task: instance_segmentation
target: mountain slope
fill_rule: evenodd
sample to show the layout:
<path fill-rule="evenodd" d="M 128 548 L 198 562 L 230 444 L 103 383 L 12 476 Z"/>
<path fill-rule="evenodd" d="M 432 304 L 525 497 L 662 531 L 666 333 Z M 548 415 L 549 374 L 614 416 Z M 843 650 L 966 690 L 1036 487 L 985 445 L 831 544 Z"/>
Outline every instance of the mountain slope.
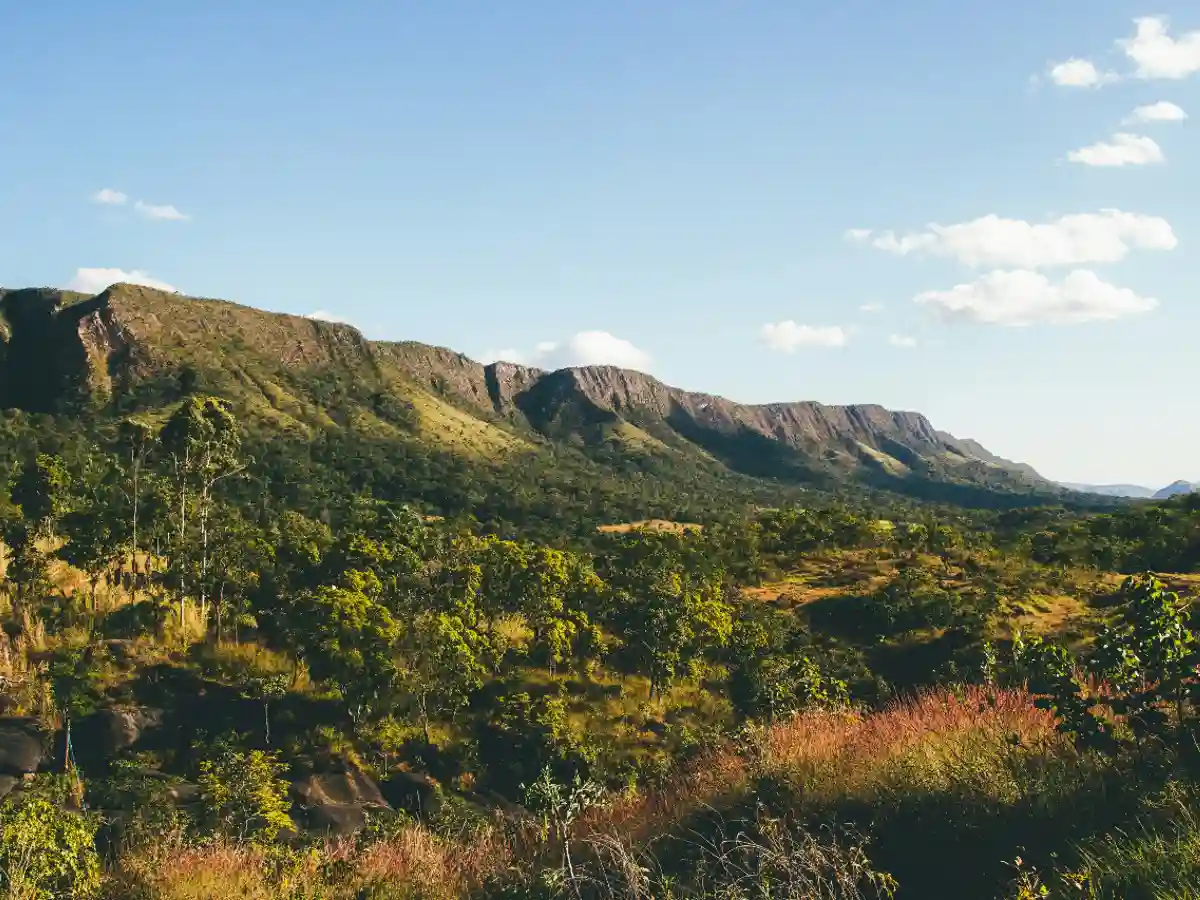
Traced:
<path fill-rule="evenodd" d="M 1137 499 L 1149 499 L 1155 495 L 1154 489 L 1138 485 L 1122 484 L 1095 485 L 1079 483 L 1070 483 L 1060 482 L 1061 486 L 1077 492 L 1093 494 L 1103 496 L 1121 497 Z"/>
<path fill-rule="evenodd" d="M 1200 484 L 1195 484 L 1182 480 L 1178 480 L 1152 494 L 1154 499 L 1164 499 L 1175 496 L 1194 492 L 1200 489 Z"/>
<path fill-rule="evenodd" d="M 925 495 L 954 492 L 1059 492 L 1030 468 L 1001 459 L 976 443 L 937 431 L 922 415 L 869 405 L 831 406 L 808 402 L 750 405 L 670 387 L 645 374 L 609 367 L 575 368 L 548 372 L 501 362 L 485 366 L 451 350 L 410 342 L 371 342 L 350 326 L 261 311 L 219 300 L 196 299 L 130 285 L 116 285 L 94 297 L 46 289 L 0 291 L 0 406 L 40 412 L 88 412 L 105 417 L 137 410 L 153 415 L 194 390 L 230 398 L 252 430 L 293 440 L 326 444 L 337 436 L 380 448 L 399 441 L 495 468 L 535 455 L 551 466 L 563 460 L 661 479 L 697 472 L 820 487 L 856 482 Z"/>

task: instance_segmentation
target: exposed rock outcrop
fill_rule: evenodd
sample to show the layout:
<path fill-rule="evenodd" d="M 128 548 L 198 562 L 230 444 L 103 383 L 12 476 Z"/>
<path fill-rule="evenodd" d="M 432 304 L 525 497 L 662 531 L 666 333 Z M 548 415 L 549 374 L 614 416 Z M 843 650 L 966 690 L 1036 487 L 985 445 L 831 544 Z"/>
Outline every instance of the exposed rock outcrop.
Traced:
<path fill-rule="evenodd" d="M 39 770 L 47 756 L 47 738 L 40 730 L 36 720 L 28 717 L 6 717 L 0 720 L 0 774 L 19 777 Z"/>
<path fill-rule="evenodd" d="M 223 301 L 192 298 L 121 283 L 92 298 L 48 289 L 0 292 L 0 405 L 46 412 L 120 392 L 170 402 L 178 398 L 186 378 L 199 376 L 202 390 L 240 398 L 246 410 L 280 428 L 360 427 L 360 421 L 381 430 L 427 428 L 432 438 L 472 445 L 464 436 L 472 429 L 487 438 L 474 446 L 525 445 L 536 430 L 545 438 L 587 445 L 631 438 L 657 452 L 702 453 L 749 474 L 770 474 L 782 465 L 798 474 L 843 475 L 860 471 L 992 484 L 997 480 L 1057 491 L 1029 467 L 995 456 L 977 443 L 935 430 L 923 415 L 870 405 L 831 406 L 810 402 L 753 405 L 671 387 L 644 373 L 602 365 L 548 372 L 501 361 L 484 366 L 453 350 L 411 342 L 371 342 L 349 325 L 256 310 Z"/>

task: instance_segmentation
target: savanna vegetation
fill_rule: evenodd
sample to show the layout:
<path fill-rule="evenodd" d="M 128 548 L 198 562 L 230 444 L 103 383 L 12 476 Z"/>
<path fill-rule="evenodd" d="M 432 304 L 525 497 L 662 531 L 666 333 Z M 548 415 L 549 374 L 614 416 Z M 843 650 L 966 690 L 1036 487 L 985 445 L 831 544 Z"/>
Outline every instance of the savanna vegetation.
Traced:
<path fill-rule="evenodd" d="M 1197 820 L 1200 641 L 1190 599 L 1200 563 L 1200 504 L 1191 498 L 1091 511 L 1005 502 L 950 506 L 877 493 L 749 488 L 734 477 L 696 498 L 655 478 L 582 479 L 586 457 L 562 453 L 563 467 L 451 472 L 450 456 L 390 458 L 360 442 L 267 440 L 221 399 L 185 389 L 158 415 L 111 420 L 4 414 L 0 665 L 0 889 L 10 898 L 575 898 L 1182 898 L 1200 895 L 1200 824 Z M 712 487 L 711 475 L 695 468 L 695 487 Z"/>

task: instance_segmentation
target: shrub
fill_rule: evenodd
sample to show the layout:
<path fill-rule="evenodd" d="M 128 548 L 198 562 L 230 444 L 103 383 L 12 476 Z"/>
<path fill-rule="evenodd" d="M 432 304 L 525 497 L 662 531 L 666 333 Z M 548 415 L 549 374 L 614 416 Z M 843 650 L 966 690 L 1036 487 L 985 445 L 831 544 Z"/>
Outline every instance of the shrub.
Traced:
<path fill-rule="evenodd" d="M 227 836 L 239 841 L 270 842 L 283 832 L 294 828 L 289 815 L 288 786 L 281 776 L 285 768 L 276 754 L 259 750 L 244 751 L 227 745 L 219 747 L 215 758 L 201 762 L 199 782 L 204 803 L 206 823 L 210 831 Z"/>
<path fill-rule="evenodd" d="M 22 793 L 8 798 L 0 807 L 0 885 L 6 897 L 12 900 L 55 900 L 61 896 L 82 900 L 95 895 L 100 885 L 100 864 L 94 845 L 97 823 L 92 818 L 69 811 L 41 796 Z"/>

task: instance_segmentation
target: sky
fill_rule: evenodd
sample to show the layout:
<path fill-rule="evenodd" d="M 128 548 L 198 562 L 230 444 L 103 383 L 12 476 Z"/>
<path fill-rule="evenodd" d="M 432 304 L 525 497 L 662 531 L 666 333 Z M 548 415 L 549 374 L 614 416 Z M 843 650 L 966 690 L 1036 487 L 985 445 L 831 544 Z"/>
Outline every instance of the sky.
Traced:
<path fill-rule="evenodd" d="M 420 3 L 297 1 L 0 3 L 0 284 L 101 290 L 114 280 L 139 281 L 283 312 L 345 320 L 376 339 L 415 340 L 451 347 L 484 362 L 500 357 L 545 367 L 606 362 L 647 371 L 670 384 L 750 402 L 872 403 L 926 414 L 934 425 L 1066 482 L 1161 484 L 1200 477 L 1200 253 L 1200 8 L 1191 0 L 985 0 L 771 0 L 530 0 Z"/>

